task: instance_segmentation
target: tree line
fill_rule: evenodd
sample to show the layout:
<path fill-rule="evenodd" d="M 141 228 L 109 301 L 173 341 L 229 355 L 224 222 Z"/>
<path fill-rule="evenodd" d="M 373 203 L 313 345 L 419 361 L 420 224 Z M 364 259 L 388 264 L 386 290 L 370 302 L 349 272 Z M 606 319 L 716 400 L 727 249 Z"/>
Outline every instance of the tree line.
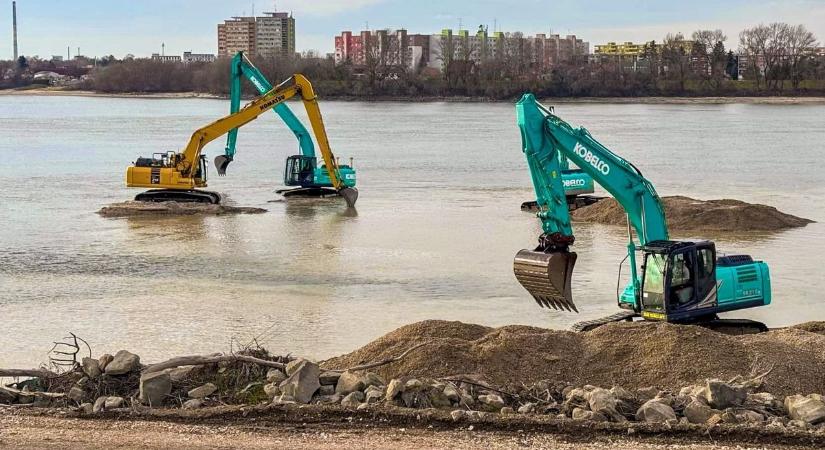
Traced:
<path fill-rule="evenodd" d="M 419 66 L 411 67 L 406 58 L 397 56 L 403 51 L 393 39 L 381 46 L 368 46 L 361 65 L 346 61 L 337 65 L 331 57 L 319 57 L 313 54 L 281 58 L 253 58 L 254 62 L 271 82 L 277 83 L 295 73 L 305 74 L 324 97 L 476 97 L 494 99 L 510 99 L 528 90 L 545 97 L 711 96 L 760 95 L 825 95 L 825 55 L 815 53 L 818 44 L 815 36 L 802 25 L 773 23 L 745 29 L 739 34 L 736 51 L 726 46 L 728 39 L 721 30 L 697 30 L 687 37 L 679 33 L 669 34 L 660 42 L 648 41 L 636 55 L 581 55 L 546 68 L 536 61 L 532 41 L 518 34 L 510 35 L 495 58 L 478 58 L 471 46 L 464 45 L 461 50 L 440 56 L 442 69 L 438 71 Z M 104 93 L 132 92 L 136 93 L 195 92 L 226 95 L 229 89 L 230 61 L 225 57 L 211 63 L 175 63 L 129 58 L 119 60 L 111 56 L 96 60 L 83 81 L 72 86 Z M 0 62 L 0 75 L 12 73 L 19 84 L 21 73 L 47 69 L 49 62 L 29 58 L 24 67 L 22 61 Z M 249 95 L 257 94 L 251 86 L 245 86 Z"/>

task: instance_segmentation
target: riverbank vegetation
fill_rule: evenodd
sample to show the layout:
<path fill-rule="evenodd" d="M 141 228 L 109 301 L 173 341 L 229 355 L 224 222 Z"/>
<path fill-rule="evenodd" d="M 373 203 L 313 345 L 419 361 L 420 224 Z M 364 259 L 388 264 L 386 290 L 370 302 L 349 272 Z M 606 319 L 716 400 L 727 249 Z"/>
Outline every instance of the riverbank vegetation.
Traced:
<path fill-rule="evenodd" d="M 412 70 L 396 56 L 392 45 L 366 55 L 364 64 L 355 65 L 348 61 L 337 64 L 331 56 L 319 57 L 311 53 L 278 59 L 254 58 L 254 62 L 271 82 L 279 82 L 294 73 L 304 73 L 325 97 L 369 98 L 388 98 L 463 97 L 495 99 L 512 99 L 529 90 L 542 97 L 752 96 L 825 95 L 825 55 L 815 36 L 803 26 L 774 23 L 750 28 L 739 33 L 738 47 L 726 46 L 727 38 L 720 30 L 697 30 L 690 35 L 668 34 L 661 42 L 649 41 L 637 55 L 583 55 L 545 68 L 536 63 L 530 40 L 519 36 L 510 37 L 495 58 L 477 59 L 471 46 L 439 56 L 441 70 L 420 66 Z M 31 83 L 31 75 L 37 71 L 52 71 L 79 78 L 66 87 L 107 93 L 193 92 L 226 95 L 229 88 L 230 59 L 222 58 L 212 63 L 174 63 L 128 57 L 120 60 L 111 56 L 93 60 L 79 58 L 70 65 L 32 58 L 0 62 L 0 87 L 16 87 Z M 256 94 L 251 86 L 246 86 L 247 94 Z"/>

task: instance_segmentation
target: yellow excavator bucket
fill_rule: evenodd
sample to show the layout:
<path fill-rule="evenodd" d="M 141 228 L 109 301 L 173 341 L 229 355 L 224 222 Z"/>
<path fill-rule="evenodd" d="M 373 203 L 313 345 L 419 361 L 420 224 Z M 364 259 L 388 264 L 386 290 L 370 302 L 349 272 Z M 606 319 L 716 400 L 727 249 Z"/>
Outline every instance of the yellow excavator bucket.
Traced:
<path fill-rule="evenodd" d="M 572 299 L 571 288 L 572 273 L 577 257 L 575 252 L 564 251 L 546 252 L 523 249 L 517 253 L 514 259 L 514 273 L 519 282 L 534 298 L 539 305 L 552 308 L 557 310 L 578 311 Z"/>

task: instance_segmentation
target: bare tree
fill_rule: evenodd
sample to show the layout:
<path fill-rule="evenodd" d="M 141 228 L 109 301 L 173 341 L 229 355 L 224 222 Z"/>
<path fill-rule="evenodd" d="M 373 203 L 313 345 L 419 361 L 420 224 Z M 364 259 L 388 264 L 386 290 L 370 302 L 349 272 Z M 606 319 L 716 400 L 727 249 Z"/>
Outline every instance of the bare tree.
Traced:
<path fill-rule="evenodd" d="M 795 26 L 786 26 L 784 39 L 785 49 L 785 56 L 784 61 L 788 69 L 787 71 L 794 89 L 798 89 L 807 69 L 808 69 L 813 61 L 813 51 L 817 44 L 817 40 L 813 33 L 806 29 L 804 25 L 799 24 Z"/>
<path fill-rule="evenodd" d="M 720 88 L 725 75 L 726 57 L 724 43 L 727 39 L 722 30 L 717 29 L 715 30 L 698 30 L 693 32 L 692 37 L 693 43 L 692 50 L 692 54 L 696 61 L 697 73 L 704 82 L 716 89 Z"/>
<path fill-rule="evenodd" d="M 668 78 L 675 80 L 678 84 L 680 92 L 684 92 L 687 80 L 689 76 L 691 58 L 690 45 L 685 41 L 684 36 L 680 33 L 666 35 L 664 40 L 662 50 L 662 59 Z"/>

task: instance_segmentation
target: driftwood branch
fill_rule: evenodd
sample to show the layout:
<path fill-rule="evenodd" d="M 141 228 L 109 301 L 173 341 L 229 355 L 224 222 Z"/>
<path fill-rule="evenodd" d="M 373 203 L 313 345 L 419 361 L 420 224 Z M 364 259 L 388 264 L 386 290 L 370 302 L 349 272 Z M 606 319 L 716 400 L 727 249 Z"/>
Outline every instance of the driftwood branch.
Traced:
<path fill-rule="evenodd" d="M 150 365 L 143 369 L 143 374 L 153 373 L 172 368 L 183 366 L 212 364 L 222 362 L 243 362 L 255 364 L 263 366 L 277 368 L 283 370 L 286 368 L 286 364 L 274 361 L 265 360 L 245 355 L 229 355 L 215 354 L 213 355 L 197 355 L 176 357 L 160 363 Z"/>
<path fill-rule="evenodd" d="M 65 393 L 40 392 L 38 391 L 23 391 L 18 389 L 12 388 L 7 386 L 0 389 L 16 394 L 20 396 L 36 397 L 45 398 L 60 398 L 65 397 Z"/>
<path fill-rule="evenodd" d="M 381 366 L 396 362 L 402 359 L 406 356 L 413 351 L 430 343 L 432 341 L 426 341 L 412 347 L 408 349 L 401 354 L 397 356 L 389 358 L 379 361 L 368 363 L 356 366 L 341 370 L 329 370 L 332 372 L 337 372 L 341 373 L 345 371 L 357 371 L 370 369 Z"/>
<path fill-rule="evenodd" d="M 27 377 L 50 378 L 54 378 L 62 376 L 55 372 L 50 371 L 45 369 L 0 369 L 0 377 Z"/>

